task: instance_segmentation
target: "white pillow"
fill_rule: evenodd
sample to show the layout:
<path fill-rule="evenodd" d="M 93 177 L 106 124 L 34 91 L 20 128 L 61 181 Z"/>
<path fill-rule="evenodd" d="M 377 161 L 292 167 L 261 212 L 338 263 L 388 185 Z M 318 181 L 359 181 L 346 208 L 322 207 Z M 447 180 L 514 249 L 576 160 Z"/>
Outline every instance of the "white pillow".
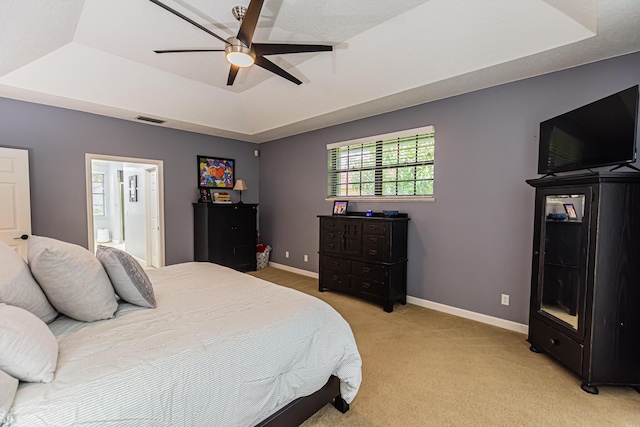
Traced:
<path fill-rule="evenodd" d="M 123 300 L 136 305 L 149 308 L 156 308 L 156 302 L 153 287 L 146 273 L 139 263 L 128 253 L 116 248 L 99 245 L 96 252 L 97 259 L 101 262 L 109 277 L 117 295 Z"/>
<path fill-rule="evenodd" d="M 0 369 L 21 381 L 34 382 L 43 382 L 47 383 L 53 381 L 58 355 L 58 344 L 56 338 L 46 324 L 32 313 L 21 308 L 0 303 Z"/>
<path fill-rule="evenodd" d="M 13 402 L 19 383 L 17 379 L 0 370 L 0 426 L 6 425 L 10 425 L 8 417 L 9 411 L 13 404 Z"/>
<path fill-rule="evenodd" d="M 20 307 L 31 312 L 47 323 L 55 319 L 58 313 L 51 305 L 40 287 L 33 277 L 26 262 L 22 259 L 18 253 L 6 244 L 0 241 L 0 301 L 12 305 Z"/>
<path fill-rule="evenodd" d="M 45 237 L 31 236 L 29 240 L 28 261 L 33 275 L 54 307 L 61 313 L 78 320 L 87 322 L 111 318 L 118 307 L 114 290 L 104 269 L 101 264 L 93 254 L 80 246 Z"/>

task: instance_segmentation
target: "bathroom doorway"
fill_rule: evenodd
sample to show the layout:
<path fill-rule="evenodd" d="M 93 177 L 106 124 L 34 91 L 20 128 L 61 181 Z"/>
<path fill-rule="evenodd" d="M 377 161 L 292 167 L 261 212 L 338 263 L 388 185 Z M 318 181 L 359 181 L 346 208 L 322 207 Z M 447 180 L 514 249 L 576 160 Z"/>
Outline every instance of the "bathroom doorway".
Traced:
<path fill-rule="evenodd" d="M 164 219 L 163 180 L 162 161 L 154 160 L 91 154 L 86 154 L 87 183 L 87 210 L 89 247 L 95 249 L 99 245 L 113 246 L 128 253 L 138 260 L 143 267 L 151 268 L 164 266 Z"/>

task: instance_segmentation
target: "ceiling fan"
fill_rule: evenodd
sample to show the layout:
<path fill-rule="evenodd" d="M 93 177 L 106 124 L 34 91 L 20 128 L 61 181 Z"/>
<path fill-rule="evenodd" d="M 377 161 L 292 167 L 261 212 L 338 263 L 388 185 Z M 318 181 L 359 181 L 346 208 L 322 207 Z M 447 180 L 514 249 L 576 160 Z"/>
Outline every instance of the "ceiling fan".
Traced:
<path fill-rule="evenodd" d="M 233 16 L 240 22 L 240 28 L 237 36 L 224 39 L 186 16 L 157 0 L 149 0 L 153 3 L 161 7 L 225 43 L 225 49 L 201 49 L 155 50 L 156 53 L 215 52 L 226 52 L 226 57 L 231 65 L 226 85 L 233 85 L 235 79 L 240 68 L 249 67 L 255 64 L 260 67 L 278 75 L 298 85 L 302 83 L 301 81 L 265 57 L 265 55 L 284 54 L 307 52 L 332 51 L 332 45 L 299 44 L 254 43 L 252 39 L 263 4 L 265 0 L 251 0 L 248 7 L 237 6 L 232 9 Z"/>

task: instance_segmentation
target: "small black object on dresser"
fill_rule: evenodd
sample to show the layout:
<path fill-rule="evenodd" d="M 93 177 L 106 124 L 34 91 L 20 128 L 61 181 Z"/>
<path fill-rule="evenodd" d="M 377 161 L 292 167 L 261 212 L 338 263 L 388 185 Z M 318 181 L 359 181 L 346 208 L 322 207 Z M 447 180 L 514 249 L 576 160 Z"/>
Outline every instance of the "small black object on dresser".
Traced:
<path fill-rule="evenodd" d="M 393 219 L 377 213 L 370 217 L 363 213 L 351 212 L 345 216 L 320 216 L 320 240 L 319 291 L 332 290 L 340 291 L 381 304 L 386 312 L 392 312 L 395 301 L 406 304 L 407 253 L 407 232 L 409 219 L 407 214 L 398 214 Z"/>
<path fill-rule="evenodd" d="M 241 271 L 255 271 L 257 266 L 256 252 L 257 236 L 257 204 L 194 203 L 194 260 L 200 262 L 211 262 Z"/>
<path fill-rule="evenodd" d="M 593 172 L 584 174 L 541 178 L 527 181 L 536 191 L 529 327 L 528 339 L 532 351 L 545 353 L 558 361 L 582 379 L 582 390 L 596 395 L 601 384 L 640 387 L 640 173 Z M 560 216 L 565 210 L 572 215 Z"/>

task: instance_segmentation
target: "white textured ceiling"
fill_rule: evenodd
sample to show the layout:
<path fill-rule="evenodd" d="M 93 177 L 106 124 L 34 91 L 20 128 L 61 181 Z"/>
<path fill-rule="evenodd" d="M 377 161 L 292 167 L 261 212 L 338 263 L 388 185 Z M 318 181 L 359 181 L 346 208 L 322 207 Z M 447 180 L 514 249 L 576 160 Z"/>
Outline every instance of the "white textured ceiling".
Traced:
<path fill-rule="evenodd" d="M 221 52 L 156 55 L 154 49 L 223 48 L 223 43 L 147 0 L 4 0 L 0 2 L 0 96 L 86 111 L 131 120 L 140 115 L 167 120 L 164 126 L 255 142 L 262 142 L 561 69 L 640 50 L 640 0 L 418 0 L 265 0 L 253 41 L 333 44 L 334 52 L 310 53 L 270 56 L 271 60 L 304 82 L 299 86 L 257 67 L 241 70 L 233 87 L 225 86 L 229 66 Z M 232 6 L 247 5 L 249 0 L 165 0 L 167 4 L 224 38 L 237 34 L 238 26 L 231 13 Z"/>

